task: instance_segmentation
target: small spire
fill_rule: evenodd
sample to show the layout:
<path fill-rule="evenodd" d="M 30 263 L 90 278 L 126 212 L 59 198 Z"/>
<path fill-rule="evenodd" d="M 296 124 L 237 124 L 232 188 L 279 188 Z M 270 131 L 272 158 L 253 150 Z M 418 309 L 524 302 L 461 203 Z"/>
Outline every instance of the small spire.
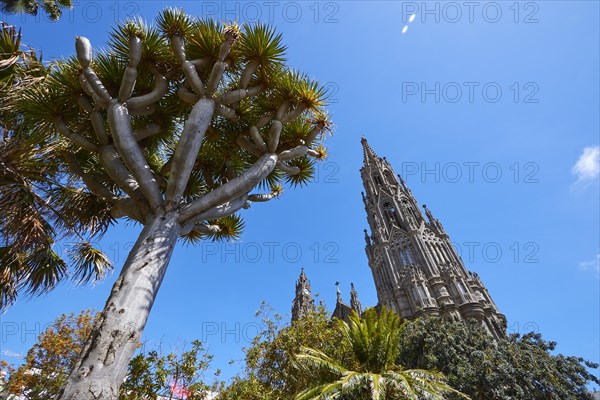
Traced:
<path fill-rule="evenodd" d="M 362 307 L 358 299 L 358 295 L 357 291 L 356 291 L 353 283 L 351 283 L 350 302 L 351 308 L 355 311 L 360 315 L 362 312 Z"/>
<path fill-rule="evenodd" d="M 341 292 L 339 288 L 339 281 L 336 281 L 335 286 L 336 286 L 337 302 L 340 303 L 342 302 Z"/>
<path fill-rule="evenodd" d="M 301 269 L 300 279 L 305 280 L 307 279 L 303 266 Z"/>
<path fill-rule="evenodd" d="M 361 142 L 361 143 L 363 147 L 363 161 L 365 165 L 369 164 L 379 158 L 373 150 L 369 145 L 366 138 L 362 135 Z"/>

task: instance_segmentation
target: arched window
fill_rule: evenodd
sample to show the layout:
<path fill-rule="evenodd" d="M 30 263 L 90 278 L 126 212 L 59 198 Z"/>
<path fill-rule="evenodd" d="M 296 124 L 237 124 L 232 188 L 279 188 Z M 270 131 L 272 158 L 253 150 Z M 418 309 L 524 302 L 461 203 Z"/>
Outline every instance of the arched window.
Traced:
<path fill-rule="evenodd" d="M 388 184 L 392 184 L 396 183 L 396 181 L 395 177 L 388 169 L 384 170 L 384 175 L 388 183 Z"/>
<path fill-rule="evenodd" d="M 384 213 L 387 219 L 392 222 L 396 224 L 399 227 L 401 227 L 401 221 L 400 216 L 398 211 L 389 201 L 385 201 L 383 204 Z"/>
<path fill-rule="evenodd" d="M 468 293 L 467 292 L 466 288 L 463 283 L 462 281 L 457 279 L 455 282 L 455 286 L 456 286 L 459 292 L 459 293 L 464 294 Z"/>
<path fill-rule="evenodd" d="M 377 172 L 373 173 L 373 180 L 379 185 L 383 185 L 383 182 L 381 178 Z"/>

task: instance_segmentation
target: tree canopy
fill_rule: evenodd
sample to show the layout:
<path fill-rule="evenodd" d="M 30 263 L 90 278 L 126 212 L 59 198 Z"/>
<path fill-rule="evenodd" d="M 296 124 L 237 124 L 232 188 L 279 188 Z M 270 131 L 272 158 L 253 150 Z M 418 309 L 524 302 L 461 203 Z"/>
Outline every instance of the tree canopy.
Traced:
<path fill-rule="evenodd" d="M 37 16 L 41 8 L 45 14 L 52 20 L 58 20 L 61 16 L 64 8 L 68 8 L 72 7 L 72 0 L 0 0 L 0 8 L 3 13 L 16 14 L 16 13 L 27 14 Z"/>
<path fill-rule="evenodd" d="M 590 383 L 598 383 L 598 379 L 589 368 L 598 372 L 598 365 L 576 357 L 556 354 L 556 343 L 545 341 L 539 333 L 528 333 L 522 336 L 515 335 L 496 341 L 477 323 L 452 322 L 437 318 L 418 318 L 405 322 L 399 338 L 399 350 L 395 362 L 407 369 L 420 369 L 442 372 L 451 387 L 477 400 L 546 400 L 550 399 L 589 400 L 594 399 L 587 387 Z M 307 378 L 293 369 L 294 354 L 300 354 L 303 345 L 318 350 L 330 358 L 342 362 L 352 359 L 351 350 L 345 345 L 336 324 L 332 322 L 322 306 L 317 313 L 303 317 L 291 325 L 279 324 L 276 318 L 269 317 L 264 321 L 267 328 L 246 351 L 245 370 L 222 393 L 222 399 L 248 398 L 258 400 L 280 400 L 292 398 L 299 389 L 309 387 L 310 380 L 302 381 Z M 457 395 L 447 394 L 446 398 L 459 399 Z"/>

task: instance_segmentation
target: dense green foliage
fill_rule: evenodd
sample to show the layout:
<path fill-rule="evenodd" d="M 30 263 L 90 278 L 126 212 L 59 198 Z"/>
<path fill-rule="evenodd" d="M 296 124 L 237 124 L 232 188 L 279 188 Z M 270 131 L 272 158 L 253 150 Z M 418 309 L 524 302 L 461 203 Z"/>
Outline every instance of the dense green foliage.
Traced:
<path fill-rule="evenodd" d="M 298 392 L 308 386 L 312 380 L 311 377 L 299 374 L 294 364 L 294 358 L 300 351 L 303 346 L 313 346 L 337 358 L 345 358 L 349 356 L 350 349 L 343 340 L 343 335 L 341 331 L 333 327 L 329 316 L 323 307 L 319 307 L 316 313 L 307 316 L 290 325 L 282 325 L 280 316 L 276 314 L 272 315 L 268 306 L 263 304 L 260 313 L 264 329 L 252 342 L 252 346 L 246 349 L 245 376 L 235 378 L 228 388 L 223 390 L 219 399 L 224 400 L 244 399 L 255 400 L 290 399 Z"/>
<path fill-rule="evenodd" d="M 393 312 L 384 308 L 379 311 L 371 307 L 360 316 L 354 311 L 347 322 L 338 320 L 336 329 L 343 333 L 343 342 L 349 345 L 351 350 L 349 358 L 337 360 L 329 356 L 322 351 L 304 346 L 295 358 L 299 373 L 312 378 L 309 386 L 293 397 L 297 400 L 339 399 L 344 400 L 419 400 L 425 398 L 433 400 L 444 400 L 446 394 L 453 393 L 463 398 L 469 398 L 448 387 L 442 374 L 422 369 L 407 369 L 397 363 L 403 326 L 399 321 L 399 317 Z"/>
<path fill-rule="evenodd" d="M 43 10 L 44 14 L 48 16 L 52 20 L 58 20 L 62 14 L 64 8 L 70 8 L 72 5 L 72 0 L 0 0 L 0 8 L 4 14 L 5 13 L 13 14 L 17 13 L 33 15 L 38 15 L 40 8 Z"/>
<path fill-rule="evenodd" d="M 399 358 L 400 363 L 410 368 L 437 369 L 447 376 L 451 385 L 475 399 L 510 400 L 561 400 L 592 399 L 585 385 L 591 382 L 599 383 L 598 379 L 585 368 L 598 368 L 597 364 L 590 363 L 580 358 L 553 354 L 557 343 L 545 341 L 539 333 L 528 333 L 521 336 L 516 334 L 510 335 L 505 339 L 495 342 L 480 325 L 457 322 L 451 323 L 436 319 L 418 319 L 407 324 L 402 335 L 402 345 Z"/>
<path fill-rule="evenodd" d="M 22 44 L 20 32 L 8 25 L 2 25 L 0 33 L 0 208 L 4 215 L 0 222 L 0 308 L 5 308 L 15 301 L 19 292 L 39 294 L 49 291 L 69 276 L 79 283 L 101 279 L 111 266 L 110 261 L 90 244 L 90 238 L 111 223 L 111 218 L 90 214 L 89 210 L 98 210 L 98 202 L 87 192 L 70 189 L 56 157 L 58 147 L 44 134 L 34 135 L 24 122 L 24 117 L 15 107 L 21 93 L 44 80 L 48 72 L 35 52 Z M 60 253 L 54 243 L 60 239 L 69 239 L 72 245 L 66 252 Z"/>
<path fill-rule="evenodd" d="M 143 345 L 130 363 L 126 381 L 121 389 L 120 400 L 131 400 L 170 395 L 173 387 L 180 387 L 190 400 L 200 399 L 209 391 L 219 391 L 219 400 L 278 400 L 289 399 L 318 382 L 336 377 L 336 371 L 314 369 L 315 363 L 298 364 L 304 355 L 322 357 L 347 370 L 359 373 L 394 370 L 408 372 L 397 367 L 438 371 L 446 376 L 449 385 L 476 400 L 586 400 L 594 398 L 586 388 L 587 383 L 599 381 L 587 370 L 598 367 L 579 358 L 552 354 L 557 343 L 544 341 L 539 334 L 512 335 L 496 343 L 479 325 L 445 321 L 435 318 L 407 321 L 401 329 L 389 334 L 385 326 L 397 324 L 389 315 L 381 324 L 369 313 L 360 321 L 355 319 L 348 325 L 333 322 L 323 307 L 292 324 L 282 324 L 280 317 L 264 306 L 261 310 L 264 328 L 246 351 L 244 375 L 235 377 L 227 386 L 205 376 L 210 369 L 212 357 L 197 340 L 186 351 L 163 353 L 158 349 Z M 27 353 L 24 364 L 18 368 L 0 365 L 9 374 L 5 392 L 22 395 L 31 400 L 50 400 L 64 381 L 92 327 L 94 314 L 88 311 L 76 315 L 62 315 L 40 335 L 39 340 Z M 446 399 L 460 399 L 458 395 L 446 395 Z M 342 397 L 359 400 L 365 397 Z M 386 349 L 395 351 L 382 352 L 377 349 Z M 0 376 L 0 386 L 5 382 Z"/>
<path fill-rule="evenodd" d="M 495 343 L 480 325 L 446 321 L 439 319 L 431 318 L 406 321 L 400 337 L 400 349 L 396 363 L 410 369 L 437 370 L 446 376 L 451 387 L 477 400 L 548 400 L 593 399 L 586 386 L 599 379 L 587 370 L 598 366 L 580 358 L 555 354 L 556 343 L 544 341 L 539 333 L 529 333 L 522 336 L 512 335 Z M 326 312 L 321 308 L 317 314 L 307 316 L 292 325 L 280 326 L 276 318 L 265 318 L 265 324 L 268 328 L 247 351 L 246 368 L 242 376 L 238 376 L 222 394 L 220 400 L 243 398 L 262 400 L 288 399 L 312 381 L 294 370 L 292 360 L 294 354 L 298 354 L 302 346 L 309 346 L 334 359 L 348 360 L 352 353 L 339 335 L 340 331 L 330 321 Z M 460 397 L 448 395 L 448 399 Z"/>

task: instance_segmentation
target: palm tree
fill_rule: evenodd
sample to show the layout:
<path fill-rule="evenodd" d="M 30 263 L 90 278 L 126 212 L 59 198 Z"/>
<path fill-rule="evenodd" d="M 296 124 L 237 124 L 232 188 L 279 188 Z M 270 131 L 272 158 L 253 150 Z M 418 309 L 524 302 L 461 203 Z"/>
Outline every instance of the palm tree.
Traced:
<path fill-rule="evenodd" d="M 351 349 L 351 355 L 348 359 L 338 362 L 320 351 L 304 347 L 296 358 L 297 365 L 300 371 L 314 377 L 314 385 L 296 395 L 295 400 L 325 400 L 330 399 L 351 400 L 395 400 L 404 399 L 417 400 L 421 399 L 444 400 L 444 394 L 451 392 L 468 399 L 468 397 L 446 385 L 443 374 L 426 370 L 414 369 L 407 370 L 396 364 L 399 352 L 402 327 L 396 314 L 383 308 L 379 316 L 374 308 L 366 310 L 361 319 L 354 311 L 349 322 L 337 321 Z"/>
<path fill-rule="evenodd" d="M 79 193 L 99 207 L 86 207 L 71 219 L 81 226 L 98 220 L 96 234 L 105 233 L 111 218 L 138 222 L 143 228 L 125 263 L 94 329 L 59 398 L 64 399 L 116 399 L 127 370 L 127 365 L 137 346 L 176 244 L 180 238 L 191 243 L 239 236 L 244 225 L 239 212 L 254 203 L 272 200 L 280 195 L 284 183 L 303 186 L 314 176 L 314 160 L 325 158 L 326 150 L 319 144 L 332 125 L 324 108 L 327 94 L 318 82 L 286 66 L 282 38 L 271 27 L 261 24 L 239 26 L 194 18 L 177 9 L 168 9 L 159 14 L 156 29 L 139 20 L 127 21 L 114 29 L 107 50 L 93 52 L 89 39 L 76 37 L 76 56 L 55 63 L 44 81 L 19 93 L 18 112 L 22 114 L 29 133 L 47 138 L 55 150 L 49 155 L 58 166 L 67 192 Z"/>
<path fill-rule="evenodd" d="M 14 14 L 19 13 L 33 15 L 37 15 L 39 11 L 40 5 L 44 12 L 49 16 L 51 20 L 58 20 L 62 14 L 62 9 L 72 7 L 72 0 L 0 0 L 0 10 L 4 13 Z"/>
<path fill-rule="evenodd" d="M 34 51 L 22 45 L 20 33 L 12 26 L 2 23 L 0 30 L 0 206 L 3 215 L 0 221 L 0 309 L 6 308 L 16 300 L 19 292 L 24 291 L 30 294 L 39 294 L 49 291 L 69 275 L 79 282 L 100 279 L 111 265 L 109 260 L 89 243 L 86 236 L 93 234 L 100 224 L 109 222 L 106 218 L 101 222 L 96 215 L 91 219 L 87 218 L 89 207 L 97 210 L 101 205 L 85 193 L 72 191 L 63 183 L 59 166 L 53 156 L 58 147 L 43 135 L 32 135 L 23 121 L 23 115 L 16 110 L 16 102 L 22 92 L 42 82 L 47 71 Z M 56 250 L 54 244 L 59 238 L 71 238 L 73 243 L 68 259 L 64 259 Z M 68 263 L 73 267 L 69 272 Z"/>

